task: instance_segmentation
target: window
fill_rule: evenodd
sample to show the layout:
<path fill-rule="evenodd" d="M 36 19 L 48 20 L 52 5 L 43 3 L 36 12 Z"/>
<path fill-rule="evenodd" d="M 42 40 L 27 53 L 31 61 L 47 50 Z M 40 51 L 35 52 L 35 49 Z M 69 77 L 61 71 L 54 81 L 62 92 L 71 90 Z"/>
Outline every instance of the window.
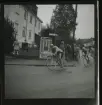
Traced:
<path fill-rule="evenodd" d="M 18 23 L 15 22 L 14 27 L 17 32 L 18 32 Z"/>
<path fill-rule="evenodd" d="M 26 21 L 27 17 L 27 10 L 25 10 L 24 14 L 24 18 Z"/>
<path fill-rule="evenodd" d="M 29 30 L 29 39 L 31 39 L 31 30 Z"/>
<path fill-rule="evenodd" d="M 16 13 L 15 11 L 16 15 L 19 15 L 20 12 L 19 5 L 14 5 L 14 7 L 16 11 Z"/>
<path fill-rule="evenodd" d="M 30 23 L 32 23 L 32 16 L 30 16 Z"/>
<path fill-rule="evenodd" d="M 26 36 L 25 27 L 23 27 L 22 34 L 23 38 L 24 37 Z"/>

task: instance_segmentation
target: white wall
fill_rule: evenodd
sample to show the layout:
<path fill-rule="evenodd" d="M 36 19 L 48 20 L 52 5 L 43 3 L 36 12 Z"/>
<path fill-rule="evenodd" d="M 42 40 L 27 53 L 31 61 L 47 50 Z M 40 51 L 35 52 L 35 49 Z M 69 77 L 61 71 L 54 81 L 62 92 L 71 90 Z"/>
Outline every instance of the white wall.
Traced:
<path fill-rule="evenodd" d="M 38 34 L 39 34 L 40 30 L 41 32 L 42 24 L 39 19 L 36 19 L 37 21 L 35 29 L 35 33 Z M 39 22 L 40 24 L 40 29 L 39 26 Z"/>
<path fill-rule="evenodd" d="M 35 26 L 35 20 L 34 22 L 35 18 L 29 11 L 28 15 L 27 28 L 27 39 L 28 43 L 32 43 L 35 39 L 34 40 L 35 36 L 35 28 L 34 30 Z M 31 14 L 33 16 L 32 21 L 32 23 L 30 23 L 30 18 Z M 31 30 L 31 39 L 29 39 L 29 30 Z"/>
<path fill-rule="evenodd" d="M 76 37 L 78 38 L 85 39 L 89 38 L 94 37 L 94 25 L 95 27 L 94 22 L 94 16 L 95 18 L 94 13 L 94 5 L 92 4 L 78 4 L 77 12 L 78 12 L 77 20 L 76 20 L 78 24 L 76 28 L 76 32 L 74 33 L 76 33 Z"/>
<path fill-rule="evenodd" d="M 24 42 L 25 38 L 25 37 L 22 36 L 23 27 L 26 27 L 26 20 L 24 18 L 24 7 L 23 6 L 15 5 L 5 5 L 4 8 L 4 17 L 8 16 L 10 20 L 14 21 L 12 22 L 17 22 L 19 24 L 18 27 L 18 34 L 17 38 L 19 42 Z M 32 20 L 32 25 L 30 22 L 30 15 L 32 15 L 29 11 L 28 13 L 28 17 L 27 26 L 27 37 L 26 38 L 28 43 L 32 43 L 34 41 L 35 33 L 34 35 L 35 32 L 35 28 L 34 30 L 35 26 L 35 20 L 34 22 L 35 19 L 34 14 Z M 32 32 L 32 34 L 31 39 L 28 39 L 29 34 L 29 30 L 33 31 Z M 16 13 L 17 11 L 19 14 L 18 16 Z"/>

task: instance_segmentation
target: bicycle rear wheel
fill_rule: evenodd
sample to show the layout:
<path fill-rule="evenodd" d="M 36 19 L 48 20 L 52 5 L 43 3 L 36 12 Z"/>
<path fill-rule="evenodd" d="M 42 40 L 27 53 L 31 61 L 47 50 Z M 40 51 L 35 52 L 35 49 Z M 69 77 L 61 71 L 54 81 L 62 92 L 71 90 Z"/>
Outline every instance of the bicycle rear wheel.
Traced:
<path fill-rule="evenodd" d="M 86 58 L 83 56 L 82 56 L 84 67 L 87 67 L 88 66 Z"/>
<path fill-rule="evenodd" d="M 57 63 L 57 59 L 56 58 L 52 56 L 48 56 L 46 62 L 46 64 L 49 70 L 60 70 L 61 68 L 59 64 Z"/>

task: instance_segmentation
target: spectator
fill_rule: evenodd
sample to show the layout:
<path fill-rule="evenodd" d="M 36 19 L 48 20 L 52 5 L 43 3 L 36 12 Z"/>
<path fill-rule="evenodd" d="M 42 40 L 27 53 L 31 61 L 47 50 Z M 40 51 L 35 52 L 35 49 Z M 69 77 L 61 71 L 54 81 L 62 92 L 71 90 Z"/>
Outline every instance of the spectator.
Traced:
<path fill-rule="evenodd" d="M 67 43 L 65 50 L 65 54 L 67 62 L 68 61 L 70 53 L 71 53 L 71 46 L 68 44 Z"/>
<path fill-rule="evenodd" d="M 63 57 L 62 60 L 63 58 L 63 63 L 64 65 L 65 57 L 65 46 L 64 41 L 61 41 L 61 43 L 59 47 L 63 52 L 64 54 L 63 53 Z"/>
<path fill-rule="evenodd" d="M 80 48 L 75 44 L 74 45 L 74 57 L 77 61 L 79 57 L 79 52 Z"/>
<path fill-rule="evenodd" d="M 60 48 L 61 49 L 65 52 L 65 46 L 64 41 L 61 41 Z"/>
<path fill-rule="evenodd" d="M 19 45 L 18 41 L 16 40 L 13 45 L 14 46 L 14 50 L 13 54 L 14 54 L 18 55 L 19 53 L 20 46 Z"/>

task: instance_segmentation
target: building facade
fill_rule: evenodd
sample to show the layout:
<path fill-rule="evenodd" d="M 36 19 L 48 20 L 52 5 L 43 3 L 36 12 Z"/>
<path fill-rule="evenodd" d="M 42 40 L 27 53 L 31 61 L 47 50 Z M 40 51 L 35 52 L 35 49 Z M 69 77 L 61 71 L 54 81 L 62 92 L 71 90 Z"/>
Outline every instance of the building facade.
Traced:
<path fill-rule="evenodd" d="M 39 35 L 40 37 L 40 33 L 42 28 L 42 23 L 43 23 L 39 17 L 37 17 L 35 23 L 36 21 L 35 26 L 35 34 Z"/>
<path fill-rule="evenodd" d="M 40 30 L 41 31 L 42 22 L 39 18 L 38 20 L 37 13 L 37 9 L 39 8 L 35 5 L 4 5 L 4 16 L 5 18 L 9 18 L 14 24 L 15 29 L 17 32 L 16 38 L 20 44 L 21 47 L 23 45 L 21 44 L 25 42 L 28 43 L 30 45 L 34 44 L 35 42 L 35 34 L 39 35 Z"/>

